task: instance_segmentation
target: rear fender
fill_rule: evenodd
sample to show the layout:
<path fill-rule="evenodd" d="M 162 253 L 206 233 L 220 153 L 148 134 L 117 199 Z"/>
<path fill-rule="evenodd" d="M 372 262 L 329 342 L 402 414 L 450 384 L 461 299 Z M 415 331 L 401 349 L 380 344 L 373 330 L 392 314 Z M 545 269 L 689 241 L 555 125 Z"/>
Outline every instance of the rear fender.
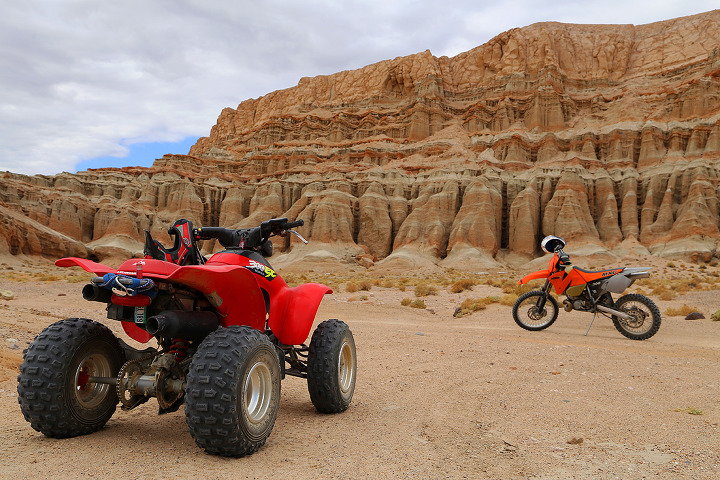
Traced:
<path fill-rule="evenodd" d="M 527 275 L 518 281 L 518 285 L 522 285 L 532 280 L 539 279 L 547 278 L 551 275 L 549 270 L 540 270 L 542 271 L 537 271 Z"/>
<path fill-rule="evenodd" d="M 89 272 L 94 273 L 100 276 L 110 273 L 114 273 L 115 269 L 99 263 L 90 260 L 74 257 L 59 258 L 54 264 L 59 267 L 69 267 L 78 266 Z"/>
<path fill-rule="evenodd" d="M 303 344 L 308 336 L 320 303 L 324 295 L 332 293 L 331 289 L 325 285 L 314 283 L 308 283 L 291 288 L 286 286 L 276 291 L 271 300 L 268 325 L 280 342 L 286 345 L 296 345 Z"/>
<path fill-rule="evenodd" d="M 635 268 L 625 268 L 622 272 L 612 276 L 605 281 L 602 286 L 603 290 L 614 293 L 621 293 L 631 285 L 633 284 L 635 280 L 642 278 L 648 278 L 650 275 L 649 268 L 633 267 Z"/>

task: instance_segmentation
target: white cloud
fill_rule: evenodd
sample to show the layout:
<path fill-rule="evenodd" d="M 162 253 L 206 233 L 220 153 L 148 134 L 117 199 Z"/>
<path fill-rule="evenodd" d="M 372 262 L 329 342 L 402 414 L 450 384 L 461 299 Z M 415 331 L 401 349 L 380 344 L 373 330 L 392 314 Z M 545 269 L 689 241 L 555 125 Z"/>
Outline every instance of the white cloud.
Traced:
<path fill-rule="evenodd" d="M 644 23 L 711 10 L 713 2 L 659 1 L 650 10 L 639 0 L 592 2 L 522 0 L 513 2 L 403 0 L 399 1 L 271 0 L 176 0 L 105 2 L 86 0 L 0 0 L 0 153 L 0 171 L 53 174 L 64 170 L 71 171 L 83 159 L 123 154 L 132 142 L 178 141 L 186 137 L 207 135 L 223 107 L 235 107 L 243 100 L 295 85 L 301 77 L 332 73 L 430 49 L 436 55 L 455 55 L 481 44 L 505 30 L 547 20 L 581 23 Z"/>

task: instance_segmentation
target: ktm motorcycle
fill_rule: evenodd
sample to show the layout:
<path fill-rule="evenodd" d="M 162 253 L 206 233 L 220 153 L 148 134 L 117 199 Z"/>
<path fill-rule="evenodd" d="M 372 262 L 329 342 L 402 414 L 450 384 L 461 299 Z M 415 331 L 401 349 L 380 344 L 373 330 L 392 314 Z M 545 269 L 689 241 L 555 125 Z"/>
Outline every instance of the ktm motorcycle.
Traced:
<path fill-rule="evenodd" d="M 326 414 L 346 411 L 353 396 L 356 379 L 356 351 L 352 332 L 344 322 L 334 319 L 321 322 L 313 332 L 309 345 L 305 344 L 322 297 L 333 292 L 329 287 L 314 282 L 290 288 L 265 259 L 273 253 L 270 237 L 293 234 L 307 243 L 293 228 L 304 225 L 302 219 L 291 223 L 287 218 L 269 219 L 258 227 L 237 230 L 218 227 L 195 228 L 185 219 L 177 221 L 168 232 L 175 237 L 173 248 L 166 248 L 146 231 L 145 258 L 127 260 L 116 269 L 82 258 L 62 258 L 55 263 L 62 267 L 78 266 L 97 275 L 82 291 L 84 299 L 106 304 L 107 318 L 119 322 L 127 336 L 142 344 L 155 338 L 158 347 L 135 348 L 113 334 L 109 327 L 85 318 L 62 319 L 39 334 L 25 352 L 18 379 L 18 398 L 23 415 L 33 428 L 49 437 L 72 437 L 93 432 L 105 426 L 120 402 L 122 410 L 131 410 L 155 397 L 161 414 L 178 410 L 184 402 L 186 423 L 197 445 L 212 454 L 235 457 L 253 453 L 265 443 L 273 428 L 279 407 L 281 382 L 288 375 L 306 379 L 311 401 L 317 410 Z M 205 260 L 196 241 L 216 239 L 225 249 Z"/>
<path fill-rule="evenodd" d="M 654 302 L 647 297 L 639 294 L 626 294 L 613 301 L 612 293 L 620 294 L 638 279 L 649 277 L 649 268 L 620 268 L 597 271 L 590 271 L 572 265 L 568 255 L 562 251 L 566 244 L 563 239 L 553 236 L 546 236 L 541 243 L 542 250 L 553 254 L 548 269 L 535 272 L 524 277 L 517 283 L 521 285 L 535 279 L 546 279 L 542 289 L 525 293 L 518 298 L 513 307 L 512 314 L 515 321 L 522 328 L 533 331 L 542 330 L 553 324 L 557 318 L 559 311 L 558 302 L 550 293 L 553 286 L 557 294 L 566 296 L 562 303 L 566 312 L 577 310 L 594 314 L 586 335 L 596 316 L 600 314 L 610 317 L 615 327 L 622 335 L 634 340 L 644 340 L 653 336 L 659 329 L 661 322 L 661 314 Z"/>

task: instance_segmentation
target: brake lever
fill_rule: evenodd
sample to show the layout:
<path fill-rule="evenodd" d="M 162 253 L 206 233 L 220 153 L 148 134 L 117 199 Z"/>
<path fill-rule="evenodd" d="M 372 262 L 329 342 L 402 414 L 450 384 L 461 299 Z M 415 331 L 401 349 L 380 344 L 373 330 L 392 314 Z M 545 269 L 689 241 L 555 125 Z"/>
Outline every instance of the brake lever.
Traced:
<path fill-rule="evenodd" d="M 288 230 L 285 232 L 290 233 L 291 233 L 298 237 L 304 244 L 308 244 L 309 242 L 297 232 L 293 230 Z"/>

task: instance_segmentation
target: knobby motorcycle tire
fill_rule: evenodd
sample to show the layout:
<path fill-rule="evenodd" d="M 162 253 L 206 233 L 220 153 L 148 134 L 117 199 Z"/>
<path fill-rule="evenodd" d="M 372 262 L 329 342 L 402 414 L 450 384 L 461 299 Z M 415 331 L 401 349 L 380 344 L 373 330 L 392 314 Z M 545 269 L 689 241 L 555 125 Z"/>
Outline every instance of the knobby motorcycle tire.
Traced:
<path fill-rule="evenodd" d="M 556 320 L 559 313 L 559 304 L 553 296 L 542 291 L 530 291 L 520 296 L 516 301 L 513 306 L 512 312 L 513 318 L 517 325 L 524 329 L 531 331 L 538 331 L 550 327 Z M 546 297 L 546 301 L 544 309 L 550 308 L 551 312 L 548 320 L 543 323 L 536 325 L 525 323 L 520 317 L 518 310 L 522 303 L 529 298 L 534 297 L 540 297 L 542 296 Z"/>
<path fill-rule="evenodd" d="M 658 308 L 653 301 L 644 295 L 636 294 L 626 294 L 615 301 L 614 308 L 621 311 L 624 304 L 630 302 L 637 302 L 642 304 L 647 307 L 651 315 L 650 319 L 651 323 L 650 327 L 642 333 L 637 333 L 626 328 L 622 319 L 613 315 L 612 320 L 615 327 L 621 334 L 630 339 L 635 340 L 644 340 L 650 338 L 659 330 L 661 323 L 661 314 Z"/>

